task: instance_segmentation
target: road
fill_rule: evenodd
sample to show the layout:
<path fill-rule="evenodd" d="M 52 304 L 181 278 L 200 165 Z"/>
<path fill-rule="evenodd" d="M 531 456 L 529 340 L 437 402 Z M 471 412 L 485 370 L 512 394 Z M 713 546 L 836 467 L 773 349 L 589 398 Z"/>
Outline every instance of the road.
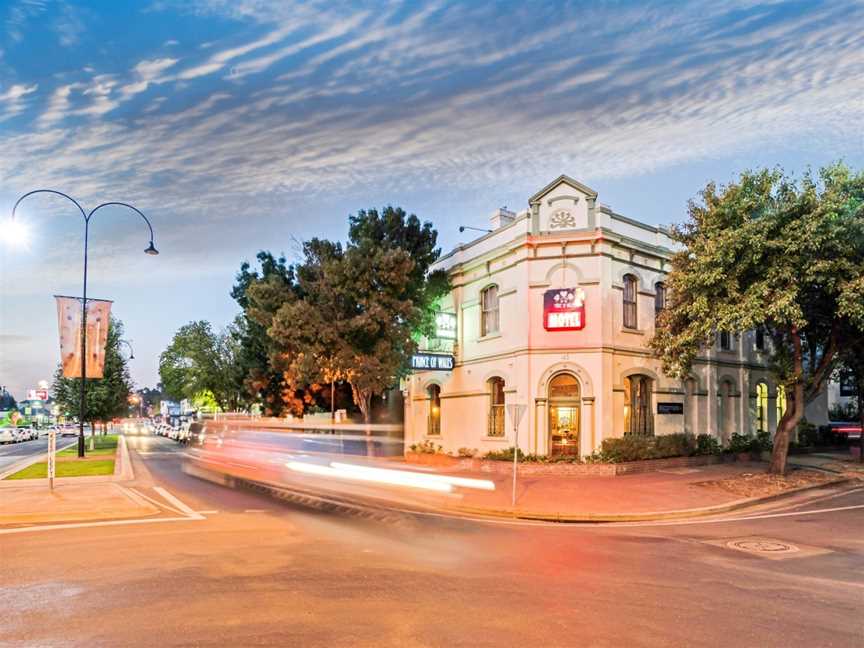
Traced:
<path fill-rule="evenodd" d="M 0 473 L 13 464 L 29 456 L 40 454 L 47 452 L 48 440 L 47 435 L 36 440 L 0 445 Z M 64 447 L 70 443 L 74 443 L 74 439 L 67 437 L 57 437 L 57 443 L 58 449 Z"/>
<path fill-rule="evenodd" d="M 203 515 L 199 520 L 0 535 L 0 645 L 7 646 L 505 646 L 634 646 L 853 647 L 864 645 L 864 489 L 767 516 L 721 522 L 617 526 L 572 526 L 431 519 L 398 525 L 306 511 L 252 492 L 230 490 L 180 473 L 180 452 L 170 440 L 148 437 L 129 439 L 139 478 L 157 484 Z M 795 553 L 753 554 L 727 547 L 733 540 L 759 541 L 762 549 L 776 549 L 773 540 L 794 545 Z"/>

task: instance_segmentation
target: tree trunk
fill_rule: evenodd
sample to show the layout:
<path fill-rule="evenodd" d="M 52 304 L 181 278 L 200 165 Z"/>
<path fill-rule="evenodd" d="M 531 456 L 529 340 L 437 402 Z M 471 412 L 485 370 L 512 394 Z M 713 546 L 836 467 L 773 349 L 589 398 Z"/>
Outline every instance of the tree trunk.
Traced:
<path fill-rule="evenodd" d="M 335 382 L 331 380 L 331 420 L 335 420 Z"/>
<path fill-rule="evenodd" d="M 797 327 L 793 327 L 791 333 L 795 376 L 794 391 L 794 397 L 790 400 L 788 390 L 786 394 L 787 410 L 779 425 L 774 437 L 771 460 L 768 469 L 769 474 L 785 475 L 789 444 L 793 432 L 803 416 L 805 404 L 804 399 L 803 368 L 803 359 L 800 336 Z"/>
<path fill-rule="evenodd" d="M 361 411 L 364 419 L 364 423 L 369 424 L 371 416 L 371 402 L 372 394 L 370 390 L 366 389 L 360 389 L 350 382 L 351 386 L 353 399 L 355 403 Z"/>

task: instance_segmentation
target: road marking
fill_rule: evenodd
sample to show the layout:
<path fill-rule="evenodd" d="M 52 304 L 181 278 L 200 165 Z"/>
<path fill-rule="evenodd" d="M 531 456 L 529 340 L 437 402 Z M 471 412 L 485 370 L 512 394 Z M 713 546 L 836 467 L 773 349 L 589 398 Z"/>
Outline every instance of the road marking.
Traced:
<path fill-rule="evenodd" d="M 154 486 L 154 490 L 158 492 L 161 496 L 180 510 L 187 515 L 196 519 L 204 519 L 203 516 L 188 506 L 162 487 Z"/>
<path fill-rule="evenodd" d="M 218 510 L 201 510 L 197 512 L 202 515 L 208 515 L 217 514 L 221 512 Z"/>
<path fill-rule="evenodd" d="M 266 509 L 246 509 L 245 508 L 244 513 L 266 513 L 270 511 Z"/>
<path fill-rule="evenodd" d="M 166 509 L 177 514 L 182 515 L 185 513 L 181 510 L 167 505 L 163 502 L 160 502 L 151 497 L 132 488 L 129 488 L 132 492 L 154 505 L 160 509 Z"/>
<path fill-rule="evenodd" d="M 32 532 L 95 527 L 114 526 L 168 522 L 193 521 L 206 520 L 204 516 L 197 515 L 194 517 L 154 518 L 123 520 L 102 521 L 64 524 L 46 525 L 41 525 L 8 529 L 0 529 L 0 534 L 8 534 Z"/>

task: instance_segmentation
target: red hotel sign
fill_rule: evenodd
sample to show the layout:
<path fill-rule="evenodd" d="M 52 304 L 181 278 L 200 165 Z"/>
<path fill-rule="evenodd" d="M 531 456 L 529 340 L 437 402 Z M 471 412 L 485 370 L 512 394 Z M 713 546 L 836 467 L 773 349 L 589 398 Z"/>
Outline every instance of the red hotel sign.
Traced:
<path fill-rule="evenodd" d="M 573 289 L 559 289 L 549 290 L 544 293 L 544 328 L 549 331 L 563 331 L 582 330 L 585 325 L 585 309 L 584 305 L 585 295 L 583 290 L 579 288 Z"/>

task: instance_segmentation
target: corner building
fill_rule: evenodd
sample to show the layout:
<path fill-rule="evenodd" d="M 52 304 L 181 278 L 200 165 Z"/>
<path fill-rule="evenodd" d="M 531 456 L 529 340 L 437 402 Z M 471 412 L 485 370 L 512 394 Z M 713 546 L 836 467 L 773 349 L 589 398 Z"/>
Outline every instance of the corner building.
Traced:
<path fill-rule="evenodd" d="M 764 335 L 722 333 L 695 363 L 691 375 L 683 381 L 666 377 L 648 348 L 657 312 L 665 306 L 665 280 L 674 244 L 665 231 L 618 214 L 598 201 L 597 192 L 563 174 L 530 198 L 527 209 L 517 214 L 501 208 L 492 215 L 489 233 L 456 248 L 435 264 L 450 274 L 453 291 L 442 300 L 436 337 L 422 340 L 413 375 L 404 380 L 406 446 L 429 441 L 453 453 L 464 447 L 484 453 L 514 446 L 513 404 L 523 410 L 518 427 L 518 446 L 527 453 L 589 456 L 605 438 L 682 432 L 709 433 L 725 443 L 734 432 L 774 431 L 786 404 L 767 368 Z M 818 424 L 826 421 L 824 397 L 808 409 L 808 420 Z"/>

